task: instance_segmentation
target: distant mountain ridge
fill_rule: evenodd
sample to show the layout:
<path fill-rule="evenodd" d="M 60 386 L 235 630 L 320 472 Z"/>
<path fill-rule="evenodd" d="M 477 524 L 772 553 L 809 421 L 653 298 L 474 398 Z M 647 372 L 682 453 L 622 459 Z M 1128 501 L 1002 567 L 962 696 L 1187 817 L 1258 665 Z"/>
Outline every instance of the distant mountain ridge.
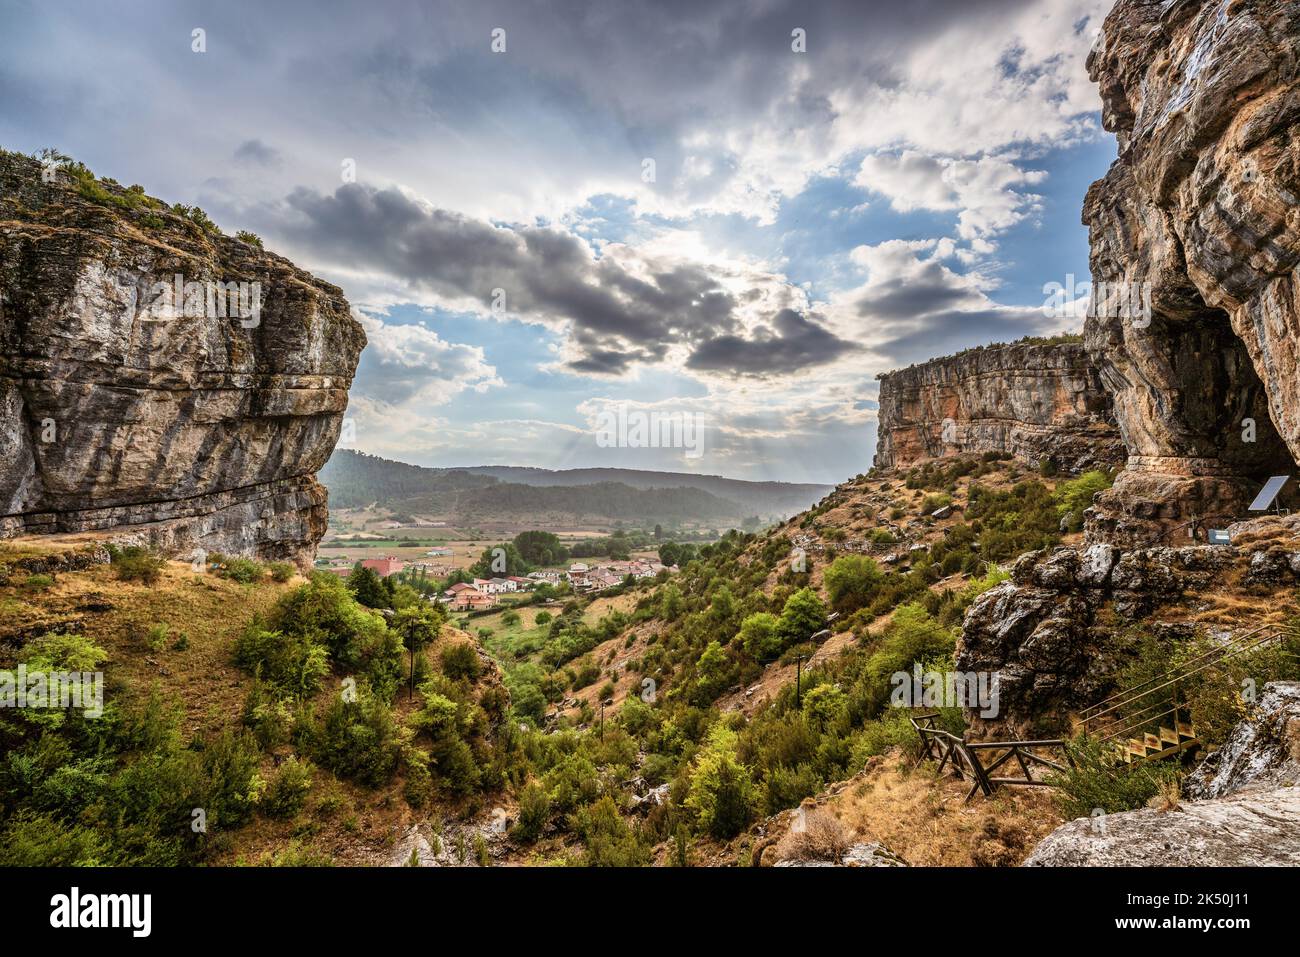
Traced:
<path fill-rule="evenodd" d="M 557 470 L 511 466 L 468 466 L 458 470 L 475 474 L 489 475 L 499 480 L 537 486 L 573 485 L 578 486 L 615 482 L 641 489 L 686 487 L 699 489 L 741 505 L 750 514 L 791 514 L 805 509 L 829 493 L 835 486 L 829 485 L 732 479 L 720 476 L 620 468 L 584 468 Z"/>
<path fill-rule="evenodd" d="M 536 468 L 501 466 L 435 469 L 399 462 L 351 450 L 338 449 L 319 475 L 329 490 L 332 506 L 346 508 L 377 504 L 398 512 L 447 513 L 463 519 L 497 516 L 601 518 L 649 523 L 690 521 L 713 522 L 739 521 L 746 517 L 780 518 L 807 508 L 830 490 L 830 486 L 773 482 L 751 482 L 720 477 L 614 468 L 594 468 L 556 471 Z"/>

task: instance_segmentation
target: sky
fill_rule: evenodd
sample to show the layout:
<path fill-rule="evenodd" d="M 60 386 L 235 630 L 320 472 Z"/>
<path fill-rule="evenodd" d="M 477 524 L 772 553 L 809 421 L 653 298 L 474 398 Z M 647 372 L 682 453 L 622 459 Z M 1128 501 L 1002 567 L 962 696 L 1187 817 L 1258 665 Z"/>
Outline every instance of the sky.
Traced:
<path fill-rule="evenodd" d="M 1116 155 L 1084 63 L 1109 3 L 1104 0 L 926 0 L 832 3 L 719 0 L 668 2 L 140 2 L 127 5 L 0 1 L 0 146 L 29 152 L 55 146 L 96 171 L 170 201 L 201 205 L 225 231 L 252 230 L 274 251 L 343 288 L 369 337 L 350 396 L 346 445 L 413 464 L 666 469 L 755 479 L 836 483 L 870 468 L 875 441 L 879 373 L 975 345 L 1078 329 L 1078 310 L 1044 310 L 1045 284 L 1087 280 L 1087 234 L 1079 219 L 1084 192 Z"/>

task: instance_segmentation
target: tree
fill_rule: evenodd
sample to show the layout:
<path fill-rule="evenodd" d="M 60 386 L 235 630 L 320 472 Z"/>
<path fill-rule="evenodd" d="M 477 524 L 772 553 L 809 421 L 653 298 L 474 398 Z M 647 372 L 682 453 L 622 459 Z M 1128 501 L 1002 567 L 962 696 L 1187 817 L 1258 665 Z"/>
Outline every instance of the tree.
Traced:
<path fill-rule="evenodd" d="M 484 578 L 511 576 L 521 576 L 527 574 L 531 569 L 513 542 L 506 542 L 484 549 L 479 559 L 470 569 L 474 576 Z"/>
<path fill-rule="evenodd" d="M 727 840 L 740 833 L 752 821 L 756 805 L 756 791 L 749 769 L 738 760 L 735 753 L 735 732 L 719 725 L 710 736 L 710 742 L 697 758 L 689 779 L 689 789 L 684 804 L 695 813 L 697 828 L 721 840 Z"/>
<path fill-rule="evenodd" d="M 669 622 L 675 621 L 684 612 L 685 606 L 681 591 L 675 584 L 670 583 L 663 588 L 660 597 L 660 617 Z"/>
<path fill-rule="evenodd" d="M 358 561 L 347 580 L 347 585 L 357 602 L 369 608 L 378 609 L 389 607 L 390 595 L 383 581 L 374 569 L 366 568 Z"/>
<path fill-rule="evenodd" d="M 563 564 L 569 557 L 569 551 L 555 534 L 538 530 L 532 530 L 519 533 L 514 539 L 513 543 L 522 559 L 529 564 L 536 566 L 546 566 Z"/>
<path fill-rule="evenodd" d="M 739 634 L 740 641 L 746 653 L 759 662 L 766 662 L 775 658 L 781 652 L 782 644 L 778 618 L 770 613 L 760 612 L 746 617 L 742 623 Z"/>
<path fill-rule="evenodd" d="M 444 613 L 440 606 L 436 612 L 430 605 L 406 606 L 397 611 L 392 620 L 392 627 L 402 636 L 404 644 L 411 656 L 409 696 L 413 698 L 415 679 L 415 664 L 417 655 L 437 638 L 440 632 Z"/>
<path fill-rule="evenodd" d="M 876 562 L 863 555 L 850 554 L 837 557 L 827 568 L 824 574 L 824 583 L 832 605 L 838 611 L 845 613 L 867 606 L 871 601 L 884 576 Z"/>
<path fill-rule="evenodd" d="M 709 643 L 696 662 L 697 702 L 703 704 L 714 700 L 726 687 L 730 679 L 731 671 L 726 653 L 716 640 Z"/>
<path fill-rule="evenodd" d="M 709 616 L 717 623 L 724 623 L 730 620 L 735 611 L 735 599 L 729 587 L 725 583 L 717 588 L 711 600 Z"/>
<path fill-rule="evenodd" d="M 802 709 L 819 730 L 824 730 L 829 725 L 833 725 L 845 714 L 847 706 L 847 697 L 837 684 L 820 684 L 808 690 L 804 696 Z"/>
<path fill-rule="evenodd" d="M 785 604 L 780 619 L 780 634 L 787 645 L 805 641 L 824 626 L 827 612 L 824 605 L 813 589 L 804 587 L 791 594 Z"/>

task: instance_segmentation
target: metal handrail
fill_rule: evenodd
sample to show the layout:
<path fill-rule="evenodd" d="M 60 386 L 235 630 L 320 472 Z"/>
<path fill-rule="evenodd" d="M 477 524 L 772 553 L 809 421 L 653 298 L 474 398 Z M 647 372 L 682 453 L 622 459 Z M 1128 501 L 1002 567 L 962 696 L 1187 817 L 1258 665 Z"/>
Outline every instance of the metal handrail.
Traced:
<path fill-rule="evenodd" d="M 1127 700 L 1158 689 L 1141 690 L 1147 685 L 1184 670 L 1205 658 L 1217 656 L 1221 658 L 1230 650 L 1235 651 L 1241 642 L 1249 640 L 1275 626 L 1264 624 L 1244 634 L 1235 636 L 1227 642 L 1203 653 L 1174 668 L 1132 687 L 1116 693 L 1080 712 L 1080 717 L 1086 723 L 1124 704 Z M 1090 714 L 1095 709 L 1102 707 L 1115 700 L 1115 705 L 1102 711 Z M 1267 640 L 1280 636 L 1281 631 L 1268 636 Z"/>

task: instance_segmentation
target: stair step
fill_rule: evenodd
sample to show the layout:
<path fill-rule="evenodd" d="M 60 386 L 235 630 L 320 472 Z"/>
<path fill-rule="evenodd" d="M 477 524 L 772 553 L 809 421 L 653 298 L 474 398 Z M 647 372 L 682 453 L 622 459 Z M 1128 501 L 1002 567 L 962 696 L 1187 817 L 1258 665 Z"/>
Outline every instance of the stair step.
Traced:
<path fill-rule="evenodd" d="M 1162 750 L 1163 746 L 1160 739 L 1157 735 L 1149 733 L 1144 733 L 1143 738 L 1143 743 L 1148 750 L 1158 751 Z"/>
<path fill-rule="evenodd" d="M 1161 725 L 1158 730 L 1158 735 L 1161 742 L 1172 744 L 1179 744 L 1182 740 L 1180 736 L 1176 731 Z"/>
<path fill-rule="evenodd" d="M 1176 722 L 1176 729 L 1179 735 L 1188 738 L 1195 738 L 1197 734 L 1193 724 L 1181 722 Z"/>

